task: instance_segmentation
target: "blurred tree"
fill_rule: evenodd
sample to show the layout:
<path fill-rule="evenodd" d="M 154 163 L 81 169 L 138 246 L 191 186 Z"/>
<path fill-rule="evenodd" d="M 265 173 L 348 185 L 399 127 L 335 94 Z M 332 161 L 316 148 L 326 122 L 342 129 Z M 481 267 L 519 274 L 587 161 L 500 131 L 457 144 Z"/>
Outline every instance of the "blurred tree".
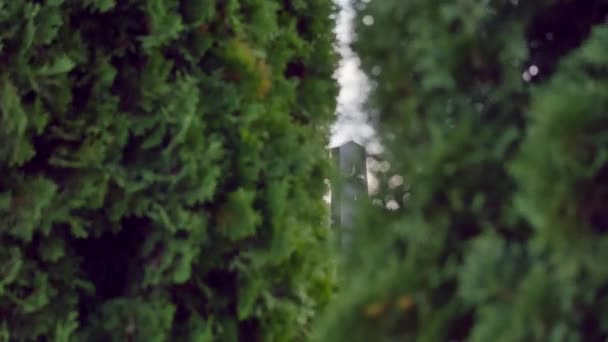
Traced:
<path fill-rule="evenodd" d="M 602 341 L 608 339 L 608 274 L 604 265 L 608 262 L 608 87 L 608 3 L 604 1 L 508 1 L 374 0 L 358 2 L 357 37 L 356 47 L 373 88 L 368 104 L 371 113 L 378 113 L 379 131 L 386 151 L 383 157 L 389 164 L 379 168 L 380 190 L 374 203 L 361 216 L 354 247 L 344 266 L 341 296 L 320 325 L 319 341 Z M 389 201 L 393 210 L 384 209 Z"/>
<path fill-rule="evenodd" d="M 328 212 L 323 198 L 329 162 L 326 151 L 329 124 L 333 116 L 336 88 L 333 79 L 334 59 L 330 0 L 231 0 L 83 0 L 0 0 L 0 341 L 297 341 L 306 338 L 313 315 L 325 305 L 334 286 L 329 248 Z"/>

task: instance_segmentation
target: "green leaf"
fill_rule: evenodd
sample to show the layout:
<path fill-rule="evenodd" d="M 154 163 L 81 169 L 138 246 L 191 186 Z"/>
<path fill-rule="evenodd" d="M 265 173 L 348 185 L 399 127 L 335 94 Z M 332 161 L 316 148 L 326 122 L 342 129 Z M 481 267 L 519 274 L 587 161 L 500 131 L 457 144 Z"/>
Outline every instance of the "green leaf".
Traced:
<path fill-rule="evenodd" d="M 53 61 L 38 68 L 35 72 L 36 75 L 41 76 L 54 76 L 60 74 L 64 74 L 70 72 L 75 66 L 74 61 L 66 55 L 62 55 Z"/>

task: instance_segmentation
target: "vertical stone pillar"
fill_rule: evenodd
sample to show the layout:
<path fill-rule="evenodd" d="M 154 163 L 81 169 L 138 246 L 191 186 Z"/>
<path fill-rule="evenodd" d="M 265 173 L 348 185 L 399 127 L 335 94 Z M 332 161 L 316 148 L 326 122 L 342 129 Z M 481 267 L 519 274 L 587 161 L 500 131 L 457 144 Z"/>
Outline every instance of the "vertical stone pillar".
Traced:
<path fill-rule="evenodd" d="M 331 149 L 332 157 L 339 171 L 339 177 L 333 181 L 331 189 L 331 201 L 332 225 L 337 231 L 340 243 L 343 247 L 349 245 L 351 240 L 355 223 L 357 201 L 368 195 L 367 190 L 367 179 L 366 156 L 365 148 L 352 140 L 340 146 Z"/>

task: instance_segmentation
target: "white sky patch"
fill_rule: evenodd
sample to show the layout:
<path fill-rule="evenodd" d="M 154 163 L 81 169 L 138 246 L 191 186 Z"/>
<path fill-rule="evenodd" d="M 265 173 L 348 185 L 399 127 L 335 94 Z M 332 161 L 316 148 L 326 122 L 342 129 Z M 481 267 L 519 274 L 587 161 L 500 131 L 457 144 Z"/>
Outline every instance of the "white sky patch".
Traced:
<path fill-rule="evenodd" d="M 331 143 L 332 147 L 343 144 L 348 141 L 353 140 L 365 146 L 369 153 L 378 153 L 382 150 L 376 138 L 375 131 L 369 123 L 369 115 L 362 109 L 369 92 L 369 80 L 360 68 L 360 60 L 350 47 L 354 37 L 353 23 L 356 13 L 350 0 L 334 0 L 340 9 L 336 19 L 336 26 L 335 30 L 338 42 L 336 48 L 341 58 L 338 69 L 335 74 L 340 86 L 338 98 L 337 117 L 332 129 Z"/>

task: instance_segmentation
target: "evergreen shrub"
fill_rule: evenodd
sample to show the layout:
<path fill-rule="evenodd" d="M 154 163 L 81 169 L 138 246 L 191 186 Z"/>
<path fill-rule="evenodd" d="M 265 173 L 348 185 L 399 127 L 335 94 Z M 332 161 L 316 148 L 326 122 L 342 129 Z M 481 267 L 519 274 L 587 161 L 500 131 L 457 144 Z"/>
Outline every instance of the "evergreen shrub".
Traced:
<path fill-rule="evenodd" d="M 296 341 L 306 339 L 312 318 L 326 303 L 333 289 L 326 204 L 322 200 L 329 163 L 325 149 L 335 99 L 332 6 L 330 0 L 0 0 L 0 341 Z"/>
<path fill-rule="evenodd" d="M 608 339 L 608 139 L 608 7 L 606 1 L 508 1 L 374 0 L 358 2 L 356 49 L 373 88 L 367 106 L 377 122 L 390 170 L 376 173 L 382 184 L 374 202 L 361 216 L 354 246 L 344 266 L 342 293 L 319 329 L 319 341 L 602 341 Z M 392 211 L 384 208 L 389 202 L 400 207 Z"/>

